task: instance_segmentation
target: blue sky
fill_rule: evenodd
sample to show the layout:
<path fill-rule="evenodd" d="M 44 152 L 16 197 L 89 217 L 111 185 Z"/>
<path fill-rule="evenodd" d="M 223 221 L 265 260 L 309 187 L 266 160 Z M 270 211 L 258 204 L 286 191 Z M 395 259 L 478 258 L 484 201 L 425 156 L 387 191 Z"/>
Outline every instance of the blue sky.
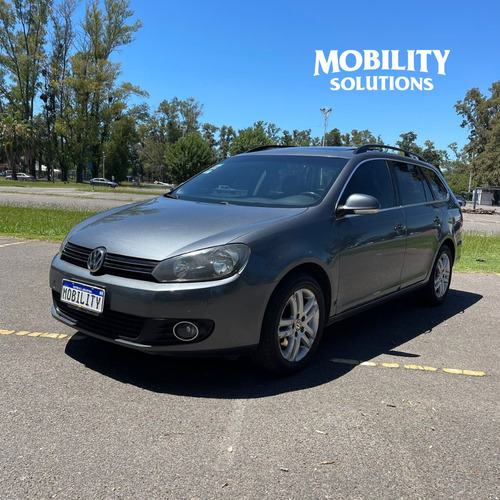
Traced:
<path fill-rule="evenodd" d="M 205 106 L 202 121 L 219 126 L 231 124 L 236 130 L 247 127 L 259 120 L 274 123 L 283 130 L 312 129 L 313 136 L 323 136 L 323 118 L 320 107 L 332 107 L 328 130 L 337 127 L 343 132 L 366 129 L 381 135 L 385 143 L 394 144 L 402 132 L 415 131 L 421 146 L 428 138 L 443 150 L 453 141 L 462 146 L 467 142 L 467 130 L 460 128 L 461 121 L 453 106 L 471 87 L 478 87 L 485 95 L 493 82 L 500 80 L 500 0 L 440 0 L 357 2 L 311 0 L 307 1 L 256 0 L 252 2 L 187 0 L 180 2 L 156 0 L 131 0 L 131 8 L 144 25 L 132 44 L 121 49 L 115 58 L 122 62 L 123 78 L 149 92 L 148 102 L 154 110 L 163 99 L 193 97 Z M 399 50 L 404 58 L 408 50 L 450 50 L 446 65 L 446 76 L 438 75 L 437 68 L 429 64 L 429 74 L 411 74 L 407 72 L 362 71 L 313 77 L 316 51 L 370 50 Z M 331 91 L 330 78 L 362 77 L 379 75 L 432 77 L 433 91 Z"/>

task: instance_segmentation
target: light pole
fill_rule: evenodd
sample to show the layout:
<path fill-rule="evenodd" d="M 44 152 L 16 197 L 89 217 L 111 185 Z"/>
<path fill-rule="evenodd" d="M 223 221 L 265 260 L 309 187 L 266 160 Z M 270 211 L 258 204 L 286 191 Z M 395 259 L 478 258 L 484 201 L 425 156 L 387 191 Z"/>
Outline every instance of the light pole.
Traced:
<path fill-rule="evenodd" d="M 102 154 L 103 158 L 103 178 L 105 178 L 105 162 L 106 156 L 104 150 Z"/>
<path fill-rule="evenodd" d="M 326 107 L 320 108 L 320 110 L 324 117 L 324 126 L 323 141 L 322 145 L 325 146 L 326 137 L 327 127 L 328 117 L 331 113 L 332 112 L 332 108 Z"/>

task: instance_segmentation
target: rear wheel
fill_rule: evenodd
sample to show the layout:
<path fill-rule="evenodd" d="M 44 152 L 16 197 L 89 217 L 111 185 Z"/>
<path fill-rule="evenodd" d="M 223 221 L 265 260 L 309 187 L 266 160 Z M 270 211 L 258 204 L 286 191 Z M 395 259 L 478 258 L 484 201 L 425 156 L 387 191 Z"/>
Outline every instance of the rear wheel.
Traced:
<path fill-rule="evenodd" d="M 452 273 L 452 257 L 451 252 L 447 246 L 442 246 L 439 252 L 433 267 L 430 279 L 423 289 L 418 292 L 419 299 L 423 302 L 429 305 L 439 305 L 444 301 L 448 293 L 451 281 Z"/>
<path fill-rule="evenodd" d="M 285 280 L 279 287 L 269 302 L 264 318 L 259 347 L 254 356 L 258 364 L 271 373 L 284 375 L 293 373 L 303 368 L 313 356 L 318 346 L 325 325 L 325 306 L 323 294 L 317 282 L 311 277 L 305 274 L 297 274 Z"/>

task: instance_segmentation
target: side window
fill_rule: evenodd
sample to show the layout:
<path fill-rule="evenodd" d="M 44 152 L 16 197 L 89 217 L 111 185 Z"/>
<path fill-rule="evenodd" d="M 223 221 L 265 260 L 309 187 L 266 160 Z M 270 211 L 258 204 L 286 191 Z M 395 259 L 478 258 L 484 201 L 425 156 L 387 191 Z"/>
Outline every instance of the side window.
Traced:
<path fill-rule="evenodd" d="M 448 191 L 447 189 L 439 177 L 436 172 L 435 172 L 429 168 L 422 168 L 423 172 L 429 183 L 431 187 L 433 193 L 436 200 L 445 200 L 448 196 Z"/>
<path fill-rule="evenodd" d="M 376 198 L 379 202 L 382 209 L 389 208 L 394 206 L 394 197 L 391 179 L 388 167 L 384 160 L 366 161 L 358 167 L 350 179 L 341 197 L 340 204 L 343 205 L 351 194 L 367 194 Z"/>
<path fill-rule="evenodd" d="M 393 162 L 395 173 L 398 183 L 400 195 L 400 200 L 402 205 L 409 205 L 423 203 L 433 200 L 428 186 L 420 170 L 417 166 L 400 162 Z"/>

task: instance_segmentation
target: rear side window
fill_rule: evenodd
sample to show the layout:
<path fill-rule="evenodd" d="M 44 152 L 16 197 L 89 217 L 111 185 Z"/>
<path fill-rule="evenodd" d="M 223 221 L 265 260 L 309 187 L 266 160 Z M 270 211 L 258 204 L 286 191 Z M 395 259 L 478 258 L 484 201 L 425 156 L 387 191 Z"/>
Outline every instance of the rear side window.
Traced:
<path fill-rule="evenodd" d="M 401 205 L 408 205 L 424 203 L 433 200 L 429 187 L 419 168 L 414 165 L 398 162 L 393 163 L 395 173 L 399 188 Z"/>
<path fill-rule="evenodd" d="M 447 199 L 448 195 L 448 191 L 446 187 L 441 180 L 437 174 L 437 173 L 430 169 L 424 167 L 422 169 L 431 187 L 433 193 L 436 200 L 443 200 Z"/>
<path fill-rule="evenodd" d="M 350 179 L 343 193 L 340 201 L 340 205 L 344 205 L 348 197 L 352 194 L 366 194 L 375 197 L 379 202 L 382 209 L 389 208 L 394 206 L 394 196 L 390 173 L 387 165 L 384 160 L 366 161 L 358 167 Z"/>

